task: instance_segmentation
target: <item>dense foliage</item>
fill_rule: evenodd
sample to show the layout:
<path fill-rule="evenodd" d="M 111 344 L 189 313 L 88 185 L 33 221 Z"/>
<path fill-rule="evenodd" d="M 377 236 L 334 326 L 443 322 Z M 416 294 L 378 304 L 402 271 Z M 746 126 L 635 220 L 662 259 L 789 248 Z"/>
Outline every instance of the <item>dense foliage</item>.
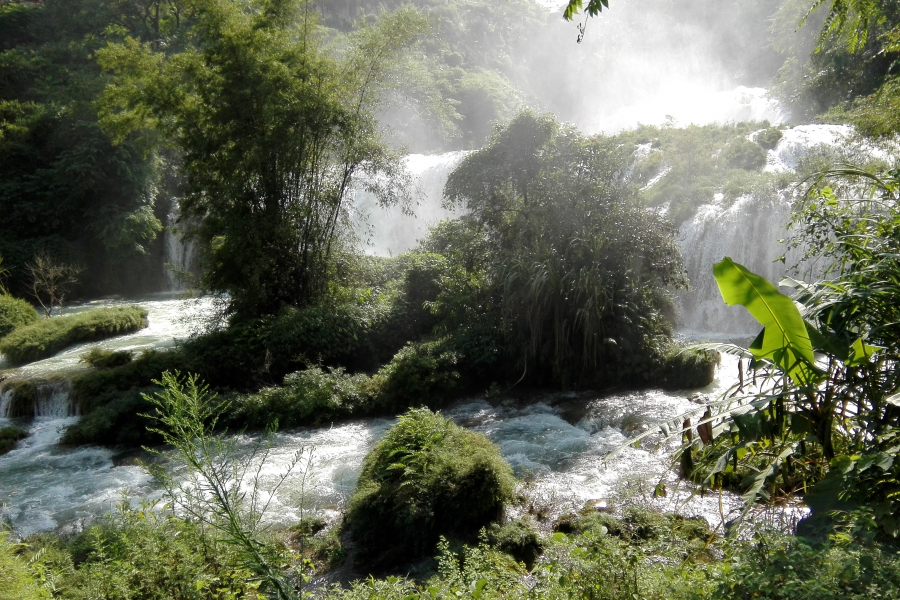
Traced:
<path fill-rule="evenodd" d="M 635 187 L 626 175 L 631 157 L 614 138 L 587 138 L 547 117 L 524 111 L 505 127 L 496 130 L 488 146 L 467 156 L 449 178 L 445 190 L 448 202 L 464 205 L 469 213 L 456 223 L 437 230 L 424 248 L 444 255 L 448 263 L 432 308 L 444 331 L 461 333 L 463 344 L 475 328 L 494 335 L 496 352 L 540 378 L 552 377 L 563 382 L 637 380 L 659 356 L 669 333 L 667 289 L 688 284 L 670 223 L 656 211 L 646 210 L 636 198 Z"/>
<path fill-rule="evenodd" d="M 0 341 L 0 351 L 12 364 L 20 364 L 48 357 L 74 344 L 99 340 L 139 330 L 148 326 L 147 311 L 139 306 L 102 308 L 65 316 L 43 319 L 15 330 Z"/>
<path fill-rule="evenodd" d="M 107 82 L 93 56 L 109 35 L 114 39 L 126 34 L 143 39 L 158 39 L 159 31 L 151 31 L 135 14 L 145 9 L 140 2 L 50 0 L 42 3 L 3 2 L 0 6 L 0 214 L 0 251 L 11 271 L 10 291 L 21 295 L 30 285 L 25 264 L 41 252 L 64 262 L 77 262 L 87 267 L 81 292 L 87 294 L 132 292 L 158 288 L 162 282 L 162 247 L 155 241 L 170 206 L 171 187 L 162 175 L 161 156 L 145 152 L 129 140 L 117 145 L 100 126 L 95 102 Z M 176 3 L 148 3 L 164 10 Z"/>
<path fill-rule="evenodd" d="M 36 311 L 32 305 L 25 301 L 6 294 L 0 294 L 0 339 L 11 333 L 15 329 L 22 326 L 30 325 L 38 321 L 39 317 Z"/>
<path fill-rule="evenodd" d="M 482 527 L 501 516 L 504 504 L 511 500 L 514 484 L 512 470 L 500 456 L 499 449 L 483 436 L 462 428 L 445 418 L 426 409 L 418 409 L 405 413 L 366 458 L 355 492 L 348 505 L 347 523 L 356 544 L 358 560 L 377 567 L 394 567 L 413 557 L 430 555 L 441 534 L 470 538 Z"/>
<path fill-rule="evenodd" d="M 325 53 L 304 2 L 284 0 L 262 0 L 244 5 L 224 0 L 195 3 L 194 47 L 172 56 L 130 38 L 99 53 L 100 63 L 118 75 L 104 95 L 107 122 L 123 133 L 146 127 L 157 131 L 180 151 L 185 178 L 180 211 L 190 237 L 201 242 L 205 256 L 202 284 L 207 290 L 227 295 L 230 313 L 244 319 L 277 312 L 286 305 L 306 306 L 321 300 L 328 291 L 333 269 L 331 260 L 343 229 L 351 183 L 364 173 L 387 202 L 397 198 L 375 184 L 376 176 L 396 169 L 393 156 L 378 140 L 378 126 L 370 112 L 378 99 L 378 88 L 394 56 L 413 39 L 422 25 L 414 12 L 405 11 L 357 33 L 354 46 L 341 61 Z"/>

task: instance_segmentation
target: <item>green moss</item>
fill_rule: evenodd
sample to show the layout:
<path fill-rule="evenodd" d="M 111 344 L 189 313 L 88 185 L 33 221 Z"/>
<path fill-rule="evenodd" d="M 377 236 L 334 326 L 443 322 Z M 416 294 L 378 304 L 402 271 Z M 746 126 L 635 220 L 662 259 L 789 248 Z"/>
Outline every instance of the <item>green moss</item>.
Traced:
<path fill-rule="evenodd" d="M 21 364 L 49 357 L 74 344 L 99 340 L 135 331 L 148 326 L 146 309 L 135 306 L 97 309 L 83 313 L 40 320 L 33 324 L 19 328 L 0 341 L 0 350 L 13 364 Z"/>
<path fill-rule="evenodd" d="M 715 370 L 721 360 L 719 353 L 711 350 L 693 350 L 673 345 L 663 357 L 657 378 L 655 383 L 667 389 L 691 389 L 705 387 L 713 382 L 715 375 Z"/>
<path fill-rule="evenodd" d="M 131 351 L 115 351 L 96 348 L 92 348 L 91 350 L 81 355 L 81 361 L 96 369 L 107 369 L 122 366 L 132 361 L 133 355 Z"/>
<path fill-rule="evenodd" d="M 25 301 L 6 294 L 0 294 L 0 338 L 3 338 L 17 328 L 33 324 L 39 320 L 39 315 L 32 305 Z"/>
<path fill-rule="evenodd" d="M 12 450 L 19 441 L 27 437 L 27 433 L 25 430 L 15 426 L 9 426 L 5 427 L 0 427 L 0 456 Z"/>
<path fill-rule="evenodd" d="M 510 467 L 501 457 L 498 448 L 483 436 L 466 430 L 427 409 L 415 409 L 404 414 L 366 458 L 356 491 L 350 501 L 346 521 L 359 551 L 359 562 L 379 567 L 395 565 L 411 558 L 431 554 L 440 535 L 472 537 L 483 527 L 498 519 L 505 503 L 511 500 L 515 481 Z"/>

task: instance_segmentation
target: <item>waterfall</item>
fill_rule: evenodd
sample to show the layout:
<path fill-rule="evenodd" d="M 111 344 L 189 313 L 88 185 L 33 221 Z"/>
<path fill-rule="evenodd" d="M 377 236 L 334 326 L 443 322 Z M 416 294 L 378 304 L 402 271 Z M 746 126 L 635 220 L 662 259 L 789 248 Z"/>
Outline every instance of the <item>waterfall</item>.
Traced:
<path fill-rule="evenodd" d="M 405 214 L 401 207 L 380 207 L 374 195 L 362 189 L 355 190 L 354 197 L 355 230 L 358 237 L 364 241 L 366 253 L 383 256 L 396 255 L 408 251 L 427 233 L 429 226 L 441 220 L 458 216 L 458 212 L 444 209 L 442 205 L 443 189 L 449 175 L 467 153 L 461 150 L 438 155 L 413 154 L 404 157 L 404 165 L 412 177 L 413 215 Z"/>
<path fill-rule="evenodd" d="M 79 411 L 71 396 L 71 379 L 60 379 L 39 383 L 36 390 L 34 406 L 34 417 L 65 418 L 79 415 Z"/>
<path fill-rule="evenodd" d="M 0 418 L 5 419 L 9 418 L 13 397 L 13 393 L 12 389 L 0 389 Z"/>
<path fill-rule="evenodd" d="M 788 237 L 785 227 L 790 218 L 792 199 L 788 194 L 781 193 L 773 198 L 755 198 L 749 195 L 740 196 L 731 206 L 722 205 L 721 201 L 701 206 L 695 215 L 680 227 L 677 240 L 680 247 L 691 285 L 691 291 L 677 293 L 679 327 L 687 330 L 692 337 L 739 338 L 757 335 L 759 326 L 746 310 L 725 306 L 712 273 L 712 265 L 727 256 L 756 273 L 776 283 L 786 275 L 786 264 L 792 264 L 792 254 L 784 263 L 775 261 L 787 250 L 778 240 Z"/>
<path fill-rule="evenodd" d="M 79 415 L 80 411 L 71 396 L 71 381 L 66 378 L 56 378 L 38 381 L 26 381 L 6 380 L 0 391 L 0 419 L 41 417 L 55 419 L 61 419 Z"/>
<path fill-rule="evenodd" d="M 759 325 L 745 309 L 725 307 L 712 274 L 712 265 L 726 256 L 776 284 L 801 257 L 799 250 L 789 251 L 779 240 L 790 238 L 790 232 L 786 229 L 795 199 L 789 190 L 782 190 L 768 197 L 741 196 L 728 207 L 719 193 L 713 201 L 700 207 L 692 218 L 681 225 L 677 237 L 691 284 L 691 291 L 677 294 L 679 313 L 678 325 L 692 337 L 723 338 L 744 338 L 754 336 L 759 332 Z M 845 145 L 851 131 L 849 127 L 828 125 L 805 125 L 786 130 L 776 147 L 768 152 L 766 172 L 793 172 L 802 158 L 819 149 Z M 775 262 L 784 253 L 784 262 Z"/>
<path fill-rule="evenodd" d="M 197 247 L 194 242 L 184 240 L 184 235 L 178 231 L 177 224 L 180 214 L 178 203 L 174 200 L 172 212 L 168 216 L 164 236 L 166 254 L 164 268 L 168 291 L 180 291 L 185 289 L 185 283 L 183 275 L 188 274 L 196 275 L 199 271 L 198 264 Z"/>

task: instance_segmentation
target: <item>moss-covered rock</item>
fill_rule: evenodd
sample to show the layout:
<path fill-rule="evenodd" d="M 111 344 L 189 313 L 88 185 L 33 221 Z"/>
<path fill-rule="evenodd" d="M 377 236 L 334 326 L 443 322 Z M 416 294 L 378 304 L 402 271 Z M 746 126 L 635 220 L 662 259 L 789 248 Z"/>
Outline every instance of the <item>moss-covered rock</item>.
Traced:
<path fill-rule="evenodd" d="M 721 360 L 720 354 L 712 350 L 696 350 L 674 346 L 664 355 L 656 383 L 667 389 L 692 389 L 704 387 L 712 383 L 715 376 L 715 370 Z"/>
<path fill-rule="evenodd" d="M 133 353 L 127 350 L 115 351 L 98 348 L 94 348 L 81 355 L 81 361 L 96 369 L 108 369 L 122 366 L 131 362 L 133 358 Z"/>
<path fill-rule="evenodd" d="M 14 426 L 8 426 L 4 427 L 0 427 L 0 456 L 8 452 L 14 448 L 17 442 L 27 437 L 27 433 L 24 429 Z"/>
<path fill-rule="evenodd" d="M 39 315 L 32 305 L 25 301 L 9 295 L 0 294 L 0 338 L 3 338 L 17 328 L 33 324 L 39 320 Z"/>
<path fill-rule="evenodd" d="M 366 458 L 356 491 L 351 500 L 346 520 L 358 549 L 358 561 L 376 568 L 394 566 L 412 558 L 431 554 L 441 534 L 473 539 L 478 530 L 501 517 L 504 504 L 511 499 L 515 482 L 510 466 L 503 460 L 497 447 L 482 435 L 463 429 L 441 416 L 426 409 L 415 409 L 406 413 Z"/>

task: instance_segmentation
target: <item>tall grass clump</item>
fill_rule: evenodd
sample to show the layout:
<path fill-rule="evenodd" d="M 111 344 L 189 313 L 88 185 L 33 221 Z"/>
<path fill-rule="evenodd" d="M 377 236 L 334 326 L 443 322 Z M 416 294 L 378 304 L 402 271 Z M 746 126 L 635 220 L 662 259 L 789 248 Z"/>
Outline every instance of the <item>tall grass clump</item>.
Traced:
<path fill-rule="evenodd" d="M 148 326 L 147 311 L 139 306 L 102 308 L 83 313 L 46 319 L 17 329 L 0 341 L 0 353 L 4 354 L 11 363 L 22 364 L 49 357 L 70 346 L 80 343 L 99 340 L 136 331 Z"/>
<path fill-rule="evenodd" d="M 415 557 L 431 555 L 441 534 L 472 539 L 481 528 L 500 518 L 505 503 L 511 500 L 515 481 L 511 468 L 502 458 L 498 448 L 482 435 L 464 429 L 428 409 L 414 409 L 404 414 L 366 458 L 356 491 L 350 501 L 346 521 L 357 545 L 359 561 L 375 567 L 393 566 Z"/>
<path fill-rule="evenodd" d="M 18 328 L 36 323 L 39 319 L 38 314 L 34 307 L 24 300 L 18 299 L 10 295 L 0 294 L 0 339 L 4 338 L 14 330 Z"/>

